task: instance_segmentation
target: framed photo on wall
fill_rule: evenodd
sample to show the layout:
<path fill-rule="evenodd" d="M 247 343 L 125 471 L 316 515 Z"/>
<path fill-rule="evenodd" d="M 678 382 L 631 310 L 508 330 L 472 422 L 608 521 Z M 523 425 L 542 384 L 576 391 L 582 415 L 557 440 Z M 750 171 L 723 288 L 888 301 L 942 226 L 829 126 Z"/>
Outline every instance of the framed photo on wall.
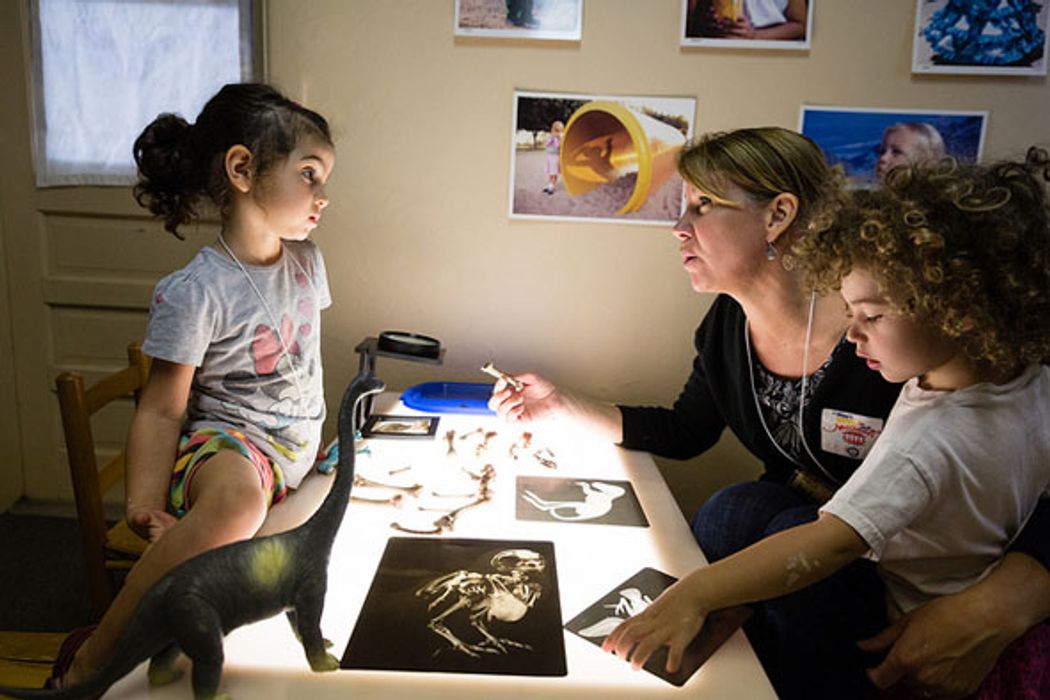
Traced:
<path fill-rule="evenodd" d="M 671 225 L 681 216 L 685 186 L 676 171 L 676 156 L 693 132 L 696 99 L 691 97 L 613 96 L 515 91 L 512 124 L 509 212 L 510 218 L 609 221 L 628 223 Z"/>
<path fill-rule="evenodd" d="M 579 41 L 582 35 L 582 0 L 455 0 L 454 35 L 461 36 Z"/>
<path fill-rule="evenodd" d="M 1048 28 L 1048 3 L 957 0 L 916 0 L 916 17 L 913 44 L 913 73 L 1003 75 L 1046 75 L 1050 35 Z"/>
<path fill-rule="evenodd" d="M 809 50 L 813 27 L 814 0 L 682 0 L 680 45 L 687 47 L 700 47 Z"/>
<path fill-rule="evenodd" d="M 989 112 L 915 109 L 879 109 L 803 106 L 801 110 L 799 132 L 817 142 L 831 165 L 840 165 L 852 182 L 861 187 L 873 187 L 896 165 L 923 160 L 934 161 L 949 155 L 962 162 L 977 162 L 981 157 Z"/>

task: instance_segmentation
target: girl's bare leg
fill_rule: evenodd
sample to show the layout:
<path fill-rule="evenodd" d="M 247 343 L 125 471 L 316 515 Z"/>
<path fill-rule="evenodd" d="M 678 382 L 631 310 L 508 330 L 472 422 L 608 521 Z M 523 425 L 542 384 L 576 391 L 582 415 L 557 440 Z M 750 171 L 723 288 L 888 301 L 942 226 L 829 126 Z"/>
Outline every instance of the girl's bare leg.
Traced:
<path fill-rule="evenodd" d="M 62 682 L 64 688 L 76 684 L 97 672 L 109 661 L 117 641 L 144 595 L 171 568 L 204 551 L 232 542 L 252 537 L 259 529 L 267 514 L 266 499 L 257 470 L 248 459 L 233 450 L 222 450 L 201 466 L 192 481 L 190 497 L 191 509 L 184 517 L 148 548 L 131 570 L 113 602 L 100 621 L 96 630 L 77 652 L 74 661 Z"/>

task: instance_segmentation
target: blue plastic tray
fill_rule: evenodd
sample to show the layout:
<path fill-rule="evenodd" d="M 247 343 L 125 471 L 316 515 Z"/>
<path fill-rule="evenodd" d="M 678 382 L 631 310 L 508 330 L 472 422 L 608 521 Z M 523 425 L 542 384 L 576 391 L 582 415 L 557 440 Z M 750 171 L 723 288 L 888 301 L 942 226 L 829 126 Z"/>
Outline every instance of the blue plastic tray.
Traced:
<path fill-rule="evenodd" d="M 494 384 L 486 383 L 446 382 L 427 382 L 407 388 L 400 397 L 403 405 L 416 410 L 433 413 L 495 415 L 487 406 Z"/>

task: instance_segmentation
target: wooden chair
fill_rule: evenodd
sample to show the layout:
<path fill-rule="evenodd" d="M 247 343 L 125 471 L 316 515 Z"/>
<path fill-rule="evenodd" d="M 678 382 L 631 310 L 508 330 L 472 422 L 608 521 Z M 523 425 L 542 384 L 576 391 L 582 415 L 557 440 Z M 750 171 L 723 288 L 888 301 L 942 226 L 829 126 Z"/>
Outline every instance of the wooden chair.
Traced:
<path fill-rule="evenodd" d="M 145 549 L 147 543 L 130 529 L 123 517 L 111 528 L 104 517 L 103 496 L 118 484 L 122 484 L 125 466 L 124 453 L 119 453 L 99 469 L 90 417 L 113 400 L 133 396 L 136 404 L 148 377 L 149 361 L 138 343 L 131 343 L 127 349 L 129 366 L 100 380 L 86 389 L 83 377 L 75 372 L 66 372 L 57 377 L 56 383 L 79 522 L 89 590 L 94 617 L 100 618 L 114 598 L 117 586 L 115 572 L 128 570 Z"/>
<path fill-rule="evenodd" d="M 0 685 L 24 688 L 40 688 L 50 675 L 60 647 L 68 633 L 49 633 L 14 631 L 2 631 L 0 635 Z"/>

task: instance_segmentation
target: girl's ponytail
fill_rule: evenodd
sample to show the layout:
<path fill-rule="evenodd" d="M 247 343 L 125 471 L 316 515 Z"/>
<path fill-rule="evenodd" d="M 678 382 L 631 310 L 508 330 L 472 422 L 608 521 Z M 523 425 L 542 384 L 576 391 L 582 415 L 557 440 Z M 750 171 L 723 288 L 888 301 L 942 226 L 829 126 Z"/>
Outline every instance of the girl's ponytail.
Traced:
<path fill-rule="evenodd" d="M 134 156 L 138 169 L 139 181 L 132 191 L 138 203 L 163 219 L 164 228 L 178 237 L 184 238 L 176 229 L 196 216 L 195 205 L 204 188 L 199 176 L 201 169 L 193 149 L 192 127 L 180 116 L 173 114 L 162 114 L 147 126 L 136 140 L 133 147 Z"/>

